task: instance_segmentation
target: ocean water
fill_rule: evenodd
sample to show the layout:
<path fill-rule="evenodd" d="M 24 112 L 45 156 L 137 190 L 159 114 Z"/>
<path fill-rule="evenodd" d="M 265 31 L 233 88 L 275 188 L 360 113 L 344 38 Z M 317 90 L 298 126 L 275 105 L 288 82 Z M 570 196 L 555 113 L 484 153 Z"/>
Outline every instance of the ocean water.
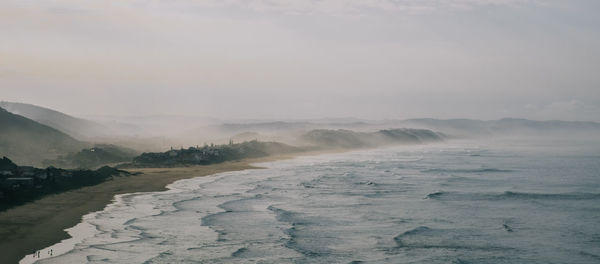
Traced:
<path fill-rule="evenodd" d="M 266 169 L 231 172 L 179 181 L 170 185 L 170 191 L 121 195 L 104 210 L 85 216 L 81 224 L 69 231 L 75 237 L 44 250 L 54 249 L 53 257 L 42 259 L 38 263 L 600 263 L 600 145 L 595 143 L 561 144 L 511 142 L 498 144 L 485 144 L 473 142 L 454 142 L 446 144 L 378 149 L 307 157 L 262 164 Z M 22 263 L 38 260 L 27 255 Z"/>

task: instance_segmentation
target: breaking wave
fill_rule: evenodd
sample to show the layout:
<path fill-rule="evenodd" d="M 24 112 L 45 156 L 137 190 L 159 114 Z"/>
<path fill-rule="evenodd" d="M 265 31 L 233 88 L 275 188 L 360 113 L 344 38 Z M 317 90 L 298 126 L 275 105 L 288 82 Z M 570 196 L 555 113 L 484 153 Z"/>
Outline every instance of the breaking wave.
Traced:
<path fill-rule="evenodd" d="M 427 195 L 426 198 L 430 199 L 451 201 L 470 200 L 488 200 L 492 201 L 507 200 L 577 200 L 591 200 L 600 199 L 600 193 L 530 193 L 506 191 L 502 193 L 472 193 L 450 192 L 439 191 Z"/>

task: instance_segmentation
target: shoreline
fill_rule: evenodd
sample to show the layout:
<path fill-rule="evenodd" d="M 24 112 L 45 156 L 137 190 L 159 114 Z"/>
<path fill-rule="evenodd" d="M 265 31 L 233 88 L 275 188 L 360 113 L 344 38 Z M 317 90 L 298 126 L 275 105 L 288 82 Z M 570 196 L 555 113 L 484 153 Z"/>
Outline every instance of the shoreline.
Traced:
<path fill-rule="evenodd" d="M 323 154 L 332 152 L 312 152 L 270 156 L 259 158 L 226 162 L 218 164 L 167 168 L 141 168 L 129 169 L 130 172 L 140 172 L 144 174 L 124 176 L 119 176 L 96 185 L 81 188 L 57 194 L 50 195 L 26 204 L 0 212 L 0 255 L 6 263 L 17 263 L 26 256 L 31 255 L 35 251 L 44 249 L 71 237 L 65 229 L 72 228 L 81 222 L 84 215 L 102 210 L 114 201 L 116 195 L 141 192 L 168 191 L 167 185 L 179 180 L 212 175 L 219 173 L 252 169 L 262 169 L 251 164 L 256 163 L 283 160 L 301 156 Z"/>

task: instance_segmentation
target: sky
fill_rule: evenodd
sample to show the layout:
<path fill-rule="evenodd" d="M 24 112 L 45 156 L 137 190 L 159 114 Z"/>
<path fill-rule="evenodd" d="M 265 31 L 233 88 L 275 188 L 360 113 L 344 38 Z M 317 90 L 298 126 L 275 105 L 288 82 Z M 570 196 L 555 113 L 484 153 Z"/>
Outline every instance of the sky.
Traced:
<path fill-rule="evenodd" d="M 302 119 L 336 117 L 354 117 L 368 119 L 399 119 L 419 117 L 493 119 L 512 117 L 546 120 L 550 119 L 600 121 L 600 0 L 247 0 L 46 0 L 2 0 L 0 4 L 0 100 L 36 104 L 78 116 L 127 115 L 182 115 L 207 116 L 225 119 Z"/>

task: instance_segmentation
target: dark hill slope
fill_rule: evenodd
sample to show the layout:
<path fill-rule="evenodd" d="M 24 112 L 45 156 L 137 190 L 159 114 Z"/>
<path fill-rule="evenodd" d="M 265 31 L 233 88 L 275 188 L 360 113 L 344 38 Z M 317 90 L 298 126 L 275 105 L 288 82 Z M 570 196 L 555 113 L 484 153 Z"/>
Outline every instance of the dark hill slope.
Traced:
<path fill-rule="evenodd" d="M 88 145 L 79 141 L 51 127 L 44 125 L 22 116 L 13 114 L 0 107 L 0 156 L 6 156 L 20 164 L 35 165 L 40 165 L 44 159 L 48 159 L 55 158 L 59 155 L 63 155 L 70 152 L 77 151 Z"/>
<path fill-rule="evenodd" d="M 93 137 L 106 136 L 108 129 L 104 126 L 95 122 L 78 118 L 50 109 L 30 104 L 7 102 L 2 101 L 0 104 L 1 107 L 14 114 L 20 115 L 50 127 L 54 128 L 79 140 L 85 140 Z"/>

